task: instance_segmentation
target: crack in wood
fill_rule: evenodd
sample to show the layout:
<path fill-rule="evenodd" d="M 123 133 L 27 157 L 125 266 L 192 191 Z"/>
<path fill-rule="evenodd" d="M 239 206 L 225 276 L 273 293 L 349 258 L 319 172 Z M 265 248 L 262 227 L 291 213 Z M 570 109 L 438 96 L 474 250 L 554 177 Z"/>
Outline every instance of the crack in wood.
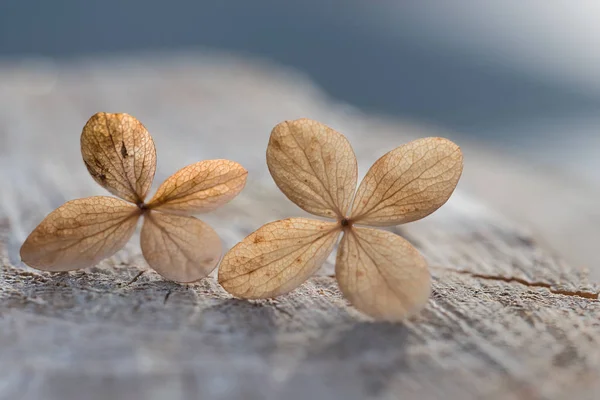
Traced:
<path fill-rule="evenodd" d="M 542 282 L 530 282 L 524 279 L 515 277 L 509 277 L 481 274 L 463 270 L 457 270 L 441 267 L 430 267 L 430 268 L 447 272 L 452 272 L 470 276 L 475 278 L 492 281 L 499 281 L 507 283 L 518 283 L 527 287 L 542 288 L 548 289 L 551 293 L 560 295 L 584 298 L 588 299 L 597 300 L 599 299 L 599 293 L 580 291 L 571 291 L 556 289 L 550 284 Z"/>
<path fill-rule="evenodd" d="M 137 281 L 145 272 L 145 270 L 142 270 L 131 279 L 126 285 L 127 286 L 129 286 Z"/>
<path fill-rule="evenodd" d="M 163 304 L 166 304 L 172 292 L 172 291 L 170 288 L 165 295 L 164 299 Z"/>
<path fill-rule="evenodd" d="M 600 293 L 581 291 L 570 291 L 557 289 L 553 288 L 550 284 L 542 282 L 530 282 L 524 279 L 515 277 L 508 277 L 491 275 L 481 274 L 463 270 L 458 270 L 441 267 L 430 266 L 431 269 L 438 270 L 466 275 L 475 278 L 492 281 L 499 281 L 507 283 L 518 283 L 527 287 L 542 288 L 548 289 L 551 293 L 561 295 L 596 300 L 600 300 Z M 330 274 L 326 277 L 335 278 L 335 274 Z"/>

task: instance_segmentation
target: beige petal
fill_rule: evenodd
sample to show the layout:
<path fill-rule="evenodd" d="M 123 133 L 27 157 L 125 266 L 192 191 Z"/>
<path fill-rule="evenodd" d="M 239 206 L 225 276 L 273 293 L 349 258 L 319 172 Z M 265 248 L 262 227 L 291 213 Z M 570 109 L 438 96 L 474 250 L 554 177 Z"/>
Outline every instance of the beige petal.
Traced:
<path fill-rule="evenodd" d="M 462 173 L 463 159 L 461 149 L 449 140 L 441 138 L 425 138 L 410 142 L 387 153 L 374 163 L 360 185 L 353 204 L 351 219 L 361 224 L 377 226 L 389 226 L 414 221 L 424 217 L 435 211 L 446 202 L 454 190 Z"/>
<path fill-rule="evenodd" d="M 125 245 L 135 230 L 140 211 L 137 207 L 126 202 L 112 197 L 97 196 L 69 201 L 48 215 L 32 232 L 21 247 L 20 253 L 22 261 L 32 267 L 47 271 L 67 271 L 92 266 L 115 253 Z"/>
<path fill-rule="evenodd" d="M 300 285 L 322 265 L 333 249 L 340 232 L 339 226 L 335 223 L 302 218 L 290 218 L 266 224 L 232 248 L 224 257 L 219 267 L 219 282 L 225 290 L 237 297 L 253 299 L 273 297 L 287 293 Z"/>
<path fill-rule="evenodd" d="M 135 203 L 142 203 L 152 183 L 156 167 L 156 153 L 154 143 L 146 128 L 135 118 L 127 114 L 113 114 L 100 112 L 91 117 L 84 127 L 81 136 L 81 149 L 85 165 L 92 176 L 99 184 L 115 195 Z"/>
<path fill-rule="evenodd" d="M 216 232 L 207 224 L 193 217 L 187 217 L 167 214 L 153 211 L 145 213 L 145 219 L 141 233 L 141 246 L 143 255 L 150 266 L 166 279 L 178 282 L 186 283 L 193 282 L 208 276 L 217 265 L 221 255 L 222 247 L 220 239 Z"/>
<path fill-rule="evenodd" d="M 162 184 L 149 204 L 149 208 L 185 215 L 211 211 L 228 202 L 240 193 L 245 185 L 248 172 L 238 163 L 227 160 L 206 160 L 185 167 L 171 176 Z"/>
<path fill-rule="evenodd" d="M 379 320 L 398 321 L 416 313 L 425 306 L 429 298 L 431 281 L 426 262 L 417 250 L 402 237 L 386 231 L 376 229 L 352 227 L 344 236 L 338 249 L 336 265 L 336 276 L 342 293 L 357 309 Z"/>
<path fill-rule="evenodd" d="M 341 134 L 319 122 L 307 119 L 301 119 L 293 121 L 286 121 L 279 124 L 272 131 L 267 150 L 267 163 L 271 174 L 277 185 L 286 196 L 304 210 L 316 215 L 338 219 L 346 215 L 353 194 L 356 189 L 357 175 L 357 164 L 355 154 L 347 139 Z"/>

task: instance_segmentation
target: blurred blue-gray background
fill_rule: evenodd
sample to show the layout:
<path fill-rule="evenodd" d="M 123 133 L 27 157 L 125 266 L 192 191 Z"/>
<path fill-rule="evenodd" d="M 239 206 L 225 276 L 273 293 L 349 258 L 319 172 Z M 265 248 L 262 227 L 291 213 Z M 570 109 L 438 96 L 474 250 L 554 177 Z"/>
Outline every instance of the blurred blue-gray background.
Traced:
<path fill-rule="evenodd" d="M 0 54 L 4 57 L 41 56 L 60 59 L 83 55 L 207 47 L 262 57 L 299 69 L 307 74 L 331 96 L 370 112 L 389 114 L 492 140 L 504 145 L 535 147 L 537 140 L 550 141 L 542 146 L 583 150 L 582 158 L 596 156 L 585 151 L 598 135 L 600 96 L 600 4 L 596 1 L 527 1 L 477 2 L 457 0 L 448 2 L 325 0 L 283 1 L 273 0 L 222 0 L 204 1 L 114 0 L 92 1 L 68 0 L 46 1 L 3 0 L 0 6 Z M 568 161 L 571 172 L 578 172 L 577 162 Z M 598 175 L 581 169 L 588 179 Z M 550 151 L 546 161 L 550 161 L 554 154 Z"/>

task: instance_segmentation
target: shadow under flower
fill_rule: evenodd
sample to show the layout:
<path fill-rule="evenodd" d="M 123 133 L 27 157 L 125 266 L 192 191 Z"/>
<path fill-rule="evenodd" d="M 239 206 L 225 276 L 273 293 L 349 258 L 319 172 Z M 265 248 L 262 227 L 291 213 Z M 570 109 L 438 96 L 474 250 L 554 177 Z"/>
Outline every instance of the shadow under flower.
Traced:
<path fill-rule="evenodd" d="M 357 322 L 348 329 L 323 335 L 322 341 L 309 349 L 306 356 L 297 366 L 293 374 L 277 388 L 275 398 L 285 398 L 289 400 L 312 398 L 318 399 L 341 398 L 350 400 L 376 397 L 384 394 L 391 379 L 407 368 L 405 353 L 408 330 L 404 325 L 381 322 Z"/>

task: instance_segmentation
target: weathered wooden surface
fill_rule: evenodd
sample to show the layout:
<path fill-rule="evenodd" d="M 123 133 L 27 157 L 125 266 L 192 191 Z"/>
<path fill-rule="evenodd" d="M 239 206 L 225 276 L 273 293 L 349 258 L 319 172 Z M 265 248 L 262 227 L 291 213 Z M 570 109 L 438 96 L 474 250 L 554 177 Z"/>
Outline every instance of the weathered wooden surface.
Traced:
<path fill-rule="evenodd" d="M 429 258 L 434 278 L 434 293 L 426 310 L 414 320 L 398 325 L 371 322 L 347 306 L 337 289 L 329 262 L 320 274 L 292 294 L 270 301 L 246 302 L 233 299 L 211 279 L 189 286 L 166 282 L 145 267 L 136 237 L 116 256 L 88 270 L 64 274 L 37 273 L 18 260 L 18 247 L 43 216 L 67 200 L 104 193 L 87 174 L 79 153 L 79 134 L 87 118 L 97 111 L 129 112 L 143 121 L 157 144 L 158 168 L 155 187 L 171 173 L 190 162 L 210 158 L 230 158 L 243 164 L 250 172 L 247 189 L 228 206 L 201 218 L 212 224 L 229 247 L 268 220 L 305 214 L 279 194 L 267 171 L 263 156 L 271 127 L 282 120 L 305 116 L 324 121 L 347 135 L 356 150 L 362 174 L 380 154 L 422 132 L 393 132 L 391 128 L 327 100 L 308 83 L 264 65 L 225 58 L 179 56 L 172 60 L 133 58 L 123 61 L 83 61 L 60 65 L 58 69 L 17 70 L 11 66 L 0 67 L 0 381 L 0 399 L 202 398 L 219 399 L 333 398 L 432 399 L 594 399 L 600 392 L 600 287 L 587 279 L 585 272 L 567 265 L 549 249 L 541 246 L 531 231 L 500 215 L 459 188 L 447 206 L 425 220 L 397 228 Z M 470 168 L 485 172 L 487 156 L 466 153 L 465 179 Z"/>

